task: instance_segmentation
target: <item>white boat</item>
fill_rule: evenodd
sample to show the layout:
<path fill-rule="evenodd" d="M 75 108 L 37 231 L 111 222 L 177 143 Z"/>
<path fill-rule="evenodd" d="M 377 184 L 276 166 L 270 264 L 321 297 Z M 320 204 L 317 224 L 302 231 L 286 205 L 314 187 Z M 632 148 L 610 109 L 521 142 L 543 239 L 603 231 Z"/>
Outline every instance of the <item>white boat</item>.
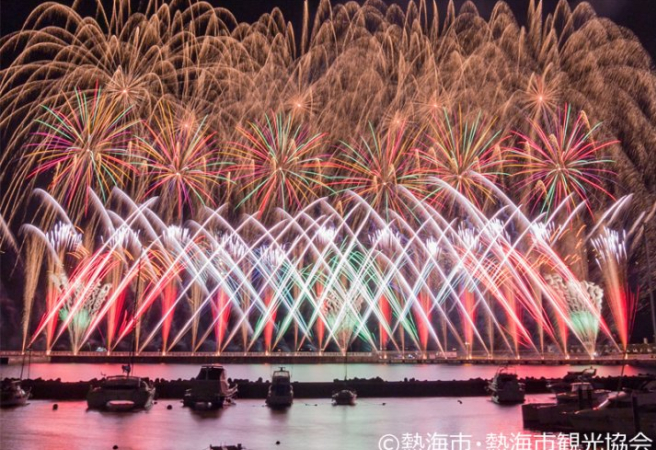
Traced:
<path fill-rule="evenodd" d="M 634 434 L 639 431 L 652 438 L 656 437 L 656 382 L 652 381 L 640 389 L 631 391 L 624 391 L 608 397 L 608 399 L 595 408 L 585 409 L 567 414 L 567 418 L 572 429 L 578 432 L 607 432 L 629 434 Z"/>
<path fill-rule="evenodd" d="M 274 408 L 283 408 L 291 406 L 293 402 L 293 388 L 291 384 L 290 372 L 282 367 L 278 370 L 274 371 L 271 384 L 269 388 L 266 400 L 267 406 Z"/>
<path fill-rule="evenodd" d="M 145 379 L 139 377 L 131 376 L 132 366 L 132 362 L 135 346 L 133 340 L 130 363 L 122 365 L 123 375 L 109 376 L 103 378 L 98 385 L 91 385 L 90 389 L 87 395 L 87 404 L 89 409 L 109 411 L 130 411 L 151 408 L 155 395 L 155 388 L 151 382 Z M 140 287 L 141 267 L 142 259 L 140 255 L 138 264 L 137 283 L 137 287 Z M 134 309 L 137 310 L 137 300 L 139 296 L 138 288 L 134 298 Z M 132 331 L 134 340 L 134 328 Z"/>
<path fill-rule="evenodd" d="M 525 391 L 523 383 L 519 383 L 518 376 L 514 373 L 510 373 L 504 368 L 498 370 L 493 379 L 488 383 L 488 389 L 492 394 L 492 399 L 495 403 L 502 404 L 514 404 L 523 403 L 525 399 Z"/>
<path fill-rule="evenodd" d="M 548 381 L 547 388 L 556 393 L 569 392 L 572 384 L 572 383 L 579 382 L 591 382 L 592 378 L 596 375 L 597 369 L 592 367 L 577 371 L 568 371 L 566 375 L 561 379 L 552 379 Z"/>
<path fill-rule="evenodd" d="M 98 385 L 94 386 L 92 385 L 87 395 L 88 409 L 111 411 L 129 411 L 149 408 L 153 403 L 155 392 L 154 386 L 143 378 L 126 375 L 104 377 Z"/>
<path fill-rule="evenodd" d="M 217 409 L 222 407 L 226 401 L 231 402 L 237 391 L 237 387 L 230 387 L 227 380 L 227 376 L 225 368 L 220 365 L 206 365 L 201 367 L 199 374 L 192 382 L 191 388 L 186 391 L 183 398 L 183 405 L 195 409 Z"/>
<path fill-rule="evenodd" d="M 556 403 L 531 403 L 522 405 L 522 417 L 524 426 L 534 429 L 553 430 L 565 430 L 570 429 L 569 422 L 565 413 L 572 413 L 579 410 L 596 407 L 609 397 L 610 391 L 599 389 L 595 389 L 590 382 L 577 382 L 571 384 L 570 391 L 562 393 L 556 394 Z"/>
<path fill-rule="evenodd" d="M 333 405 L 345 405 L 350 406 L 355 405 L 357 397 L 357 392 L 352 389 L 346 388 L 338 391 L 335 391 L 332 395 L 332 401 Z"/>
<path fill-rule="evenodd" d="M 558 393 L 556 395 L 556 402 L 560 405 L 571 404 L 580 405 L 579 409 L 595 407 L 605 401 L 610 393 L 610 390 L 600 389 L 595 389 L 591 382 L 575 382 L 570 385 L 570 391 Z"/>
<path fill-rule="evenodd" d="M 2 381 L 0 393 L 0 407 L 12 407 L 25 405 L 29 399 L 30 393 L 22 388 L 20 380 L 12 379 L 6 379 Z"/>

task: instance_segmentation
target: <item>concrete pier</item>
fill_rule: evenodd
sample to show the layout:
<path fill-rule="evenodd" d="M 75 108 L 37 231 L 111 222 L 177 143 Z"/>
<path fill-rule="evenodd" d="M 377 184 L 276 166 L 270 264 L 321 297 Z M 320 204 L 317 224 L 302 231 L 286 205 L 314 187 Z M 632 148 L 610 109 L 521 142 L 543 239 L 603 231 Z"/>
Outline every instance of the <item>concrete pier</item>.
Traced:
<path fill-rule="evenodd" d="M 55 351 L 49 352 L 31 351 L 27 357 L 33 362 L 78 363 L 125 363 L 129 358 L 136 363 L 208 364 L 212 363 L 227 364 L 252 363 L 293 364 L 344 363 L 345 355 L 337 352 L 276 352 L 272 353 L 256 352 L 224 352 L 220 354 L 209 352 L 173 352 L 166 354 L 159 352 L 143 352 L 135 356 L 127 352 L 81 352 Z M 656 354 L 628 354 L 625 360 L 624 355 L 609 355 L 591 358 L 583 354 L 564 357 L 557 355 L 546 355 L 542 357 L 530 356 L 518 358 L 507 355 L 500 355 L 495 357 L 479 356 L 465 357 L 455 353 L 445 354 L 430 352 L 425 353 L 411 352 L 402 353 L 394 352 L 348 352 L 348 363 L 415 364 L 472 364 L 503 365 L 620 365 L 625 363 L 642 367 L 656 367 Z M 9 362 L 21 361 L 24 357 L 22 353 L 17 351 L 0 351 L 0 358 L 4 358 Z"/>

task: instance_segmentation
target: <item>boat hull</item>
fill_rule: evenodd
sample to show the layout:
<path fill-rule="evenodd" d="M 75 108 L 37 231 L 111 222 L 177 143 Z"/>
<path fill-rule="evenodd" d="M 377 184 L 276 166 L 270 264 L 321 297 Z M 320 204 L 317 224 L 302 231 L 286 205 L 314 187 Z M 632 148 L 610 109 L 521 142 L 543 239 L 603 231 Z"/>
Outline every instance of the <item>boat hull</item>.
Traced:
<path fill-rule="evenodd" d="M 611 413 L 595 410 L 587 410 L 579 412 L 566 415 L 571 429 L 580 432 L 613 433 L 620 433 L 633 436 L 636 432 L 636 422 L 631 410 L 618 412 L 613 410 Z M 646 413 L 641 413 L 639 417 L 639 427 L 640 431 L 652 439 L 656 438 L 656 412 L 650 412 Z"/>
<path fill-rule="evenodd" d="M 3 397 L 0 401 L 0 407 L 4 408 L 8 408 L 22 406 L 26 405 L 29 398 L 29 394 L 23 392 L 23 394 L 9 397 Z"/>
<path fill-rule="evenodd" d="M 127 411 L 150 408 L 153 404 L 154 392 L 134 390 L 128 391 L 113 391 L 109 394 L 101 391 L 91 391 L 87 397 L 88 408 L 96 410 L 119 411 Z"/>
<path fill-rule="evenodd" d="M 571 427 L 566 413 L 576 412 L 576 405 L 570 404 L 561 405 L 550 403 L 531 403 L 522 405 L 522 417 L 524 428 L 547 430 L 569 430 Z"/>
<path fill-rule="evenodd" d="M 269 395 L 266 399 L 266 405 L 272 408 L 285 408 L 290 407 L 293 403 L 293 395 Z"/>
<path fill-rule="evenodd" d="M 194 393 L 186 392 L 183 398 L 183 406 L 201 410 L 214 409 L 219 409 L 223 407 L 225 402 L 226 397 L 221 395 L 198 395 Z"/>
<path fill-rule="evenodd" d="M 357 394 L 352 391 L 340 391 L 332 396 L 332 401 L 333 405 L 340 406 L 353 406 L 356 404 Z"/>
<path fill-rule="evenodd" d="M 143 380 L 137 378 L 125 377 L 109 377 L 102 382 L 99 386 L 92 387 L 87 396 L 87 402 L 88 408 L 94 410 L 117 411 L 130 411 L 150 408 L 152 406 L 155 394 L 155 389 Z"/>
<path fill-rule="evenodd" d="M 26 405 L 31 393 L 22 388 L 19 381 L 10 381 L 8 383 L 3 381 L 3 386 L 0 395 L 0 407 L 5 408 L 21 406 Z"/>
<path fill-rule="evenodd" d="M 105 404 L 105 408 L 107 411 L 118 412 L 124 412 L 131 411 L 137 409 L 135 403 L 130 400 L 125 401 L 123 400 L 111 400 Z"/>
<path fill-rule="evenodd" d="M 524 403 L 525 399 L 525 396 L 523 392 L 514 393 L 496 393 L 491 396 L 493 402 L 502 405 L 512 405 Z"/>

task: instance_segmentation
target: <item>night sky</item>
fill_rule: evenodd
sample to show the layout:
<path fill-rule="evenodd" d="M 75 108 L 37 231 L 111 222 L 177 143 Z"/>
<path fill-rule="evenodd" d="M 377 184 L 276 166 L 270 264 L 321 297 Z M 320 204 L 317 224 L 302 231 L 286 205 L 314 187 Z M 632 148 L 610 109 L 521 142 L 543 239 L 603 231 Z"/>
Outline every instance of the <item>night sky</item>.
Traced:
<path fill-rule="evenodd" d="M 607 17 L 620 25 L 631 29 L 637 36 L 654 59 L 656 55 L 656 34 L 653 29 L 656 22 L 656 3 L 651 0 L 588 0 L 600 16 Z M 232 11 L 239 21 L 253 22 L 262 14 L 269 11 L 276 6 L 281 9 L 286 19 L 292 22 L 299 31 L 303 12 L 303 0 L 209 0 L 211 4 L 224 7 Z M 43 2 L 36 0 L 0 0 L 1 35 L 4 35 L 20 29 L 25 19 L 36 6 Z M 522 24 L 528 7 L 528 0 L 506 0 Z M 480 13 L 487 18 L 497 0 L 474 0 L 474 4 L 478 7 Z M 544 10 L 549 13 L 555 9 L 558 0 L 544 0 Z M 445 11 L 449 0 L 437 0 L 440 11 Z M 410 0 L 388 0 L 388 4 L 395 3 L 405 7 Z M 310 0 L 311 11 L 315 9 L 320 0 Z M 455 0 L 456 9 L 460 8 L 465 0 Z M 97 0 L 86 0 L 85 5 L 94 5 Z M 569 0 L 570 5 L 580 4 L 581 0 Z M 71 5 L 73 0 L 64 0 L 58 2 Z M 133 0 L 133 5 L 138 5 L 144 0 Z M 111 5 L 111 1 L 101 0 L 105 5 Z M 343 1 L 335 1 L 332 3 L 343 3 Z"/>

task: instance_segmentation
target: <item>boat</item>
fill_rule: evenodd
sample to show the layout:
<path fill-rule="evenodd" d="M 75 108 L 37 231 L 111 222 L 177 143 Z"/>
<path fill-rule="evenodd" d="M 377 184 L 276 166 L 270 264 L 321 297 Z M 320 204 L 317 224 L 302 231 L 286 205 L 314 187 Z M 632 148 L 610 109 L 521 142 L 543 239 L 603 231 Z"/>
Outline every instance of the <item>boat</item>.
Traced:
<path fill-rule="evenodd" d="M 524 384 L 519 382 L 518 377 L 515 373 L 511 373 L 506 370 L 506 368 L 500 368 L 497 372 L 492 380 L 488 383 L 488 389 L 492 394 L 492 400 L 498 404 L 516 404 L 523 403 L 525 399 L 525 393 Z"/>
<path fill-rule="evenodd" d="M 556 394 L 556 403 L 560 405 L 569 404 L 580 405 L 579 409 L 582 409 L 587 406 L 589 408 L 595 407 L 602 403 L 607 398 L 610 393 L 610 390 L 600 389 L 595 389 L 591 382 L 586 381 L 571 383 L 569 392 L 561 392 Z"/>
<path fill-rule="evenodd" d="M 26 365 L 26 355 L 31 361 L 31 348 L 27 347 L 27 352 L 24 351 L 21 365 L 20 376 L 18 379 L 10 378 L 3 379 L 0 389 L 0 407 L 13 407 L 26 405 L 31 394 L 30 389 L 26 390 L 22 388 L 23 373 Z M 28 362 L 28 378 L 29 376 L 29 360 Z"/>
<path fill-rule="evenodd" d="M 0 392 L 0 407 L 12 407 L 25 405 L 30 396 L 30 392 L 23 389 L 21 385 L 21 380 L 15 379 L 4 379 L 2 382 Z"/>
<path fill-rule="evenodd" d="M 183 405 L 195 409 L 218 409 L 223 407 L 225 402 L 231 402 L 237 391 L 237 387 L 230 387 L 227 380 L 227 376 L 225 368 L 220 365 L 203 365 L 198 375 L 191 383 L 191 388 L 186 390 L 183 399 Z"/>
<path fill-rule="evenodd" d="M 344 387 L 341 389 L 333 392 L 331 397 L 333 405 L 337 405 L 354 406 L 356 402 L 357 396 L 357 392 L 353 389 L 349 388 L 347 384 L 348 364 L 348 349 L 345 353 L 344 366 Z"/>
<path fill-rule="evenodd" d="M 552 379 L 548 381 L 547 388 L 556 394 L 570 391 L 571 383 L 580 382 L 591 382 L 597 371 L 596 368 L 591 367 L 578 371 L 568 371 L 564 377 L 560 379 Z"/>
<path fill-rule="evenodd" d="M 87 395 L 87 404 L 89 409 L 120 412 L 146 409 L 152 406 L 155 395 L 155 387 L 149 380 L 131 375 L 136 344 L 135 340 L 134 328 L 132 333 L 133 341 L 131 347 L 130 362 L 121 366 L 123 375 L 106 376 L 96 385 L 92 384 Z M 142 259 L 140 256 L 136 286 L 140 287 L 141 267 Z M 137 301 L 139 295 L 138 288 L 134 298 L 134 310 L 137 311 Z"/>
<path fill-rule="evenodd" d="M 92 385 L 87 395 L 87 403 L 89 409 L 111 411 L 131 411 L 135 410 L 146 409 L 152 406 L 155 393 L 155 388 L 150 382 L 142 378 L 124 374 L 126 375 L 109 376 L 102 379 L 99 385 Z"/>
<path fill-rule="evenodd" d="M 566 414 L 571 429 L 581 433 L 587 432 L 635 434 L 641 432 L 651 438 L 656 438 L 656 381 L 651 381 L 639 389 L 622 391 L 610 396 L 597 407 L 581 410 Z"/>
<path fill-rule="evenodd" d="M 351 406 L 356 404 L 357 395 L 357 391 L 350 389 L 346 388 L 333 392 L 332 397 L 332 401 L 333 405 L 344 405 Z"/>
<path fill-rule="evenodd" d="M 598 406 L 609 397 L 610 391 L 599 389 L 595 389 L 590 382 L 577 382 L 572 384 L 570 392 L 560 393 L 556 394 L 556 403 L 530 403 L 522 405 L 522 416 L 524 427 L 528 428 L 544 430 L 567 430 L 571 428 L 567 417 L 564 413 L 572 413 L 579 410 L 592 408 Z"/>
<path fill-rule="evenodd" d="M 596 375 L 597 369 L 592 366 L 579 371 L 568 371 L 567 374 L 563 377 L 563 381 L 574 382 L 572 381 L 591 379 Z"/>
<path fill-rule="evenodd" d="M 290 372 L 283 367 L 278 370 L 274 371 L 266 399 L 267 406 L 274 408 L 283 408 L 291 406 L 293 402 L 293 388 L 291 384 Z"/>
<path fill-rule="evenodd" d="M 575 404 L 536 403 L 526 403 L 522 405 L 522 419 L 524 428 L 527 429 L 552 431 L 559 430 L 569 430 L 570 426 L 565 413 L 570 412 L 575 412 L 580 408 Z"/>

